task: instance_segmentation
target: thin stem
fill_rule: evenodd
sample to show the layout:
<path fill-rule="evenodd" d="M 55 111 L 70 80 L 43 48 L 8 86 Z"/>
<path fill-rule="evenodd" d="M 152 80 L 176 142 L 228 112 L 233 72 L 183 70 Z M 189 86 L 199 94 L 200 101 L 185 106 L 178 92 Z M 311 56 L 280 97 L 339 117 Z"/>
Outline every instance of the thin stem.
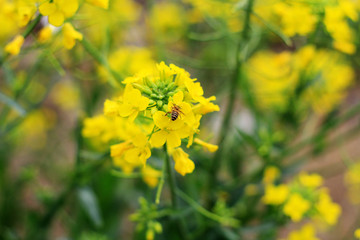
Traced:
<path fill-rule="evenodd" d="M 175 192 L 175 187 L 176 189 L 175 182 L 175 177 L 172 170 L 170 161 L 170 157 L 168 153 L 167 152 L 166 145 L 164 145 L 165 159 L 165 166 L 168 178 L 169 188 L 170 186 L 171 200 L 173 209 L 177 210 L 177 200 Z"/>
<path fill-rule="evenodd" d="M 110 75 L 109 82 L 109 83 L 115 87 L 118 87 L 122 85 L 120 84 L 123 79 L 117 72 L 111 69 L 109 64 L 106 58 L 86 39 L 84 37 L 82 41 L 80 41 L 83 46 L 88 53 L 101 65 L 105 68 Z"/>
<path fill-rule="evenodd" d="M 215 214 L 207 210 L 190 197 L 180 190 L 176 188 L 176 192 L 179 197 L 180 197 L 198 212 L 204 216 L 212 220 L 220 223 L 226 226 L 237 227 L 241 224 L 240 223 L 238 219 L 227 217 L 223 217 Z"/>
<path fill-rule="evenodd" d="M 160 198 L 161 194 L 164 184 L 165 181 L 166 167 L 167 164 L 164 164 L 162 169 L 162 173 L 159 183 L 157 190 L 155 202 L 157 204 L 161 203 L 160 202 Z"/>
<path fill-rule="evenodd" d="M 241 70 L 244 59 L 239 57 L 242 47 L 247 42 L 249 38 L 250 22 L 250 17 L 252 10 L 254 0 L 249 0 L 247 5 L 244 26 L 242 33 L 241 38 L 237 46 L 236 55 L 236 64 L 232 79 L 231 79 L 229 92 L 228 99 L 228 103 L 223 120 L 219 136 L 219 140 L 218 145 L 219 147 L 212 160 L 209 173 L 209 187 L 214 185 L 214 182 L 216 182 L 217 176 L 217 172 L 220 166 L 222 154 L 223 154 L 225 143 L 225 139 L 229 130 L 231 123 L 232 114 L 236 97 L 236 92 L 238 84 L 241 74 Z"/>

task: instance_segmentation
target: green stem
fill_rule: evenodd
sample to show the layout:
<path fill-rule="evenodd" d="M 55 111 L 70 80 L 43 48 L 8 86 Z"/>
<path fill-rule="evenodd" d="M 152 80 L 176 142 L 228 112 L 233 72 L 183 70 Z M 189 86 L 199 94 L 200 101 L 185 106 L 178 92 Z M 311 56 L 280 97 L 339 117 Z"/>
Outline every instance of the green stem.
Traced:
<path fill-rule="evenodd" d="M 177 200 L 175 192 L 176 187 L 175 184 L 175 177 L 172 170 L 170 161 L 170 157 L 168 153 L 167 152 L 166 145 L 164 145 L 165 158 L 165 162 L 164 162 L 168 178 L 169 188 L 170 186 L 171 200 L 173 209 L 177 210 Z"/>
<path fill-rule="evenodd" d="M 254 0 L 249 0 L 247 5 L 244 26 L 241 37 L 241 41 L 239 41 L 236 52 L 236 64 L 232 79 L 231 79 L 229 92 L 228 99 L 228 103 L 223 120 L 219 136 L 219 140 L 218 145 L 219 147 L 212 160 L 209 173 L 208 187 L 214 186 L 217 179 L 217 172 L 220 167 L 221 159 L 224 149 L 225 144 L 225 140 L 229 130 L 236 96 L 236 92 L 241 73 L 242 64 L 244 60 L 239 57 L 242 47 L 247 42 L 249 38 L 250 22 L 250 17 L 252 10 Z"/>
<path fill-rule="evenodd" d="M 164 185 L 165 180 L 166 168 L 167 170 L 166 165 L 168 164 L 164 164 L 163 166 L 162 173 L 159 183 L 157 190 L 155 202 L 157 204 L 161 203 L 160 202 L 160 198 L 162 190 Z"/>
<path fill-rule="evenodd" d="M 190 197 L 180 190 L 176 188 L 176 192 L 179 197 L 180 197 L 198 212 L 204 216 L 212 220 L 220 223 L 226 226 L 237 227 L 241 224 L 240 223 L 238 219 L 227 217 L 223 217 L 215 214 L 207 210 Z"/>
<path fill-rule="evenodd" d="M 101 65 L 105 68 L 110 75 L 109 82 L 112 86 L 117 87 L 121 86 L 120 82 L 121 83 L 123 79 L 123 77 L 119 75 L 120 74 L 110 68 L 110 66 L 107 60 L 91 43 L 85 38 L 84 37 L 82 41 L 80 41 L 83 46 L 88 53 Z"/>

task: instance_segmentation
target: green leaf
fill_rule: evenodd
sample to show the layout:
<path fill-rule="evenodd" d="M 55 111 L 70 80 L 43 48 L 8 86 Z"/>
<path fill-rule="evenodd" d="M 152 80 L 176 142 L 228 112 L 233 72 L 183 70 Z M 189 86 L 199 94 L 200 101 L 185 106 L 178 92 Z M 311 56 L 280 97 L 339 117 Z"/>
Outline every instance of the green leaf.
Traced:
<path fill-rule="evenodd" d="M 81 205 L 91 221 L 93 222 L 95 226 L 99 228 L 103 225 L 103 221 L 101 216 L 99 207 L 98 202 L 96 196 L 91 188 L 87 187 L 82 187 L 77 190 L 77 192 L 78 198 L 81 204 Z"/>
<path fill-rule="evenodd" d="M 4 94 L 0 92 L 0 102 L 4 103 L 5 104 L 11 108 L 18 113 L 22 117 L 26 115 L 26 111 L 22 106 L 12 99 Z"/>
<path fill-rule="evenodd" d="M 250 144 L 254 149 L 257 149 L 258 147 L 258 143 L 256 139 L 252 136 L 246 133 L 240 129 L 237 129 L 237 131 L 241 137 L 245 142 Z"/>

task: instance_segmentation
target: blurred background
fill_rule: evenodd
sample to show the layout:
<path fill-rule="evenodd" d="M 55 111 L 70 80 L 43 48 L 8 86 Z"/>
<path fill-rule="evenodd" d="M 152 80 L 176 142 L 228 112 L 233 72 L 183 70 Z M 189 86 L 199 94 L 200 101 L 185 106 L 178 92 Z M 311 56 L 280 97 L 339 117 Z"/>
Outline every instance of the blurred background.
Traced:
<path fill-rule="evenodd" d="M 169 1 L 151 0 L 59 0 L 47 1 L 25 0 L 0 0 L 0 41 L 1 45 L 0 76 L 0 239 L 102 239 L 242 239 L 337 240 L 360 239 L 360 181 L 359 68 L 360 2 L 356 0 L 176 0 Z M 119 142 L 118 136 L 122 134 L 119 123 L 103 114 L 104 101 L 123 94 L 123 80 L 155 65 L 161 61 L 183 68 L 201 83 L 205 97 L 215 96 L 220 109 L 203 117 L 198 136 L 220 148 L 216 153 L 205 151 L 199 144 L 186 151 L 196 167 L 193 173 L 183 176 L 176 174 L 176 184 L 182 192 L 178 195 L 179 209 L 169 212 L 171 192 L 165 183 L 160 205 L 154 203 L 159 177 L 149 181 L 139 168 L 129 175 L 113 163 L 109 153 L 111 145 Z M 290 194 L 299 193 L 308 203 L 299 200 L 289 207 L 296 210 L 307 204 L 299 219 L 285 208 L 291 200 L 273 200 L 282 194 L 270 188 L 286 185 Z M 155 169 L 160 170 L 161 152 L 155 150 L 148 162 Z M 308 173 L 310 177 L 303 181 L 301 177 Z M 179 229 L 179 220 L 185 229 Z"/>

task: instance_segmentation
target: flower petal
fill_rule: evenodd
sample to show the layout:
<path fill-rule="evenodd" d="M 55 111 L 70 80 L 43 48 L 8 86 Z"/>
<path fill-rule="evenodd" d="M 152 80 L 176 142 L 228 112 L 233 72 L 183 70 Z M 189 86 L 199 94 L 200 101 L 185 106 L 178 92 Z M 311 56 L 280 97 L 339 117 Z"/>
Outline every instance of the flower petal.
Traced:
<path fill-rule="evenodd" d="M 161 130 L 157 132 L 156 132 L 151 136 L 150 143 L 153 147 L 160 147 L 164 145 L 166 141 L 168 133 L 166 131 L 162 130 Z"/>

